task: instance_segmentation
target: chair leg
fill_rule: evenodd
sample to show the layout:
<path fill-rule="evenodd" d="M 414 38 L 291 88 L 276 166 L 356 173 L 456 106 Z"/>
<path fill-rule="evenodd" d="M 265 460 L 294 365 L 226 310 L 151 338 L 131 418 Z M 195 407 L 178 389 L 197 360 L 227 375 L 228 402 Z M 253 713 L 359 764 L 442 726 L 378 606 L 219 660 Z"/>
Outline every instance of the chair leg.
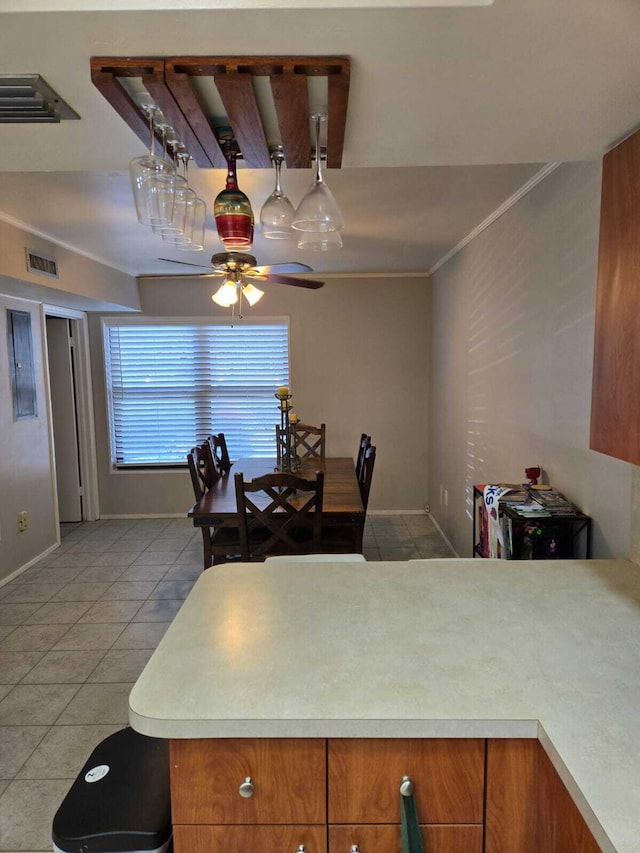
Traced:
<path fill-rule="evenodd" d="M 203 571 L 209 568 L 213 563 L 213 558 L 211 546 L 211 539 L 209 529 L 202 527 L 203 543 Z"/>

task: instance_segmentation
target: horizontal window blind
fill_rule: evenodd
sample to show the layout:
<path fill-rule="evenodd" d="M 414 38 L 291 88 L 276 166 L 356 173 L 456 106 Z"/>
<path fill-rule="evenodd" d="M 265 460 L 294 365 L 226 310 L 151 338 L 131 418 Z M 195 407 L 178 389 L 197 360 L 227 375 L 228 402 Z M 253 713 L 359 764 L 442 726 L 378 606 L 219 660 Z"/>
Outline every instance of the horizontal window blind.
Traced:
<path fill-rule="evenodd" d="M 288 385 L 288 325 L 284 323 L 238 326 L 105 324 L 105 356 L 109 409 L 112 464 L 122 466 L 185 463 L 188 451 L 210 434 L 224 432 L 231 458 L 275 456 L 275 424 L 279 422 L 278 402 L 274 396 L 277 386 Z"/>

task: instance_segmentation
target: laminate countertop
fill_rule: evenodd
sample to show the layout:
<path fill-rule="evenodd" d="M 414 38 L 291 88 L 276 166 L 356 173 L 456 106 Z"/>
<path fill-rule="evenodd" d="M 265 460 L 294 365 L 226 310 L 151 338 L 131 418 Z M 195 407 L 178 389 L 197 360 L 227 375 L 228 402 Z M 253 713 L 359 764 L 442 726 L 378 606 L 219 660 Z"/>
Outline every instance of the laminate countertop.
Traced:
<path fill-rule="evenodd" d="M 230 564 L 206 570 L 194 587 L 130 694 L 130 722 L 140 733 L 167 738 L 240 737 L 538 737 L 605 853 L 639 853 L 640 841 L 640 567 L 626 560 L 513 561 L 445 559 L 403 562 Z"/>

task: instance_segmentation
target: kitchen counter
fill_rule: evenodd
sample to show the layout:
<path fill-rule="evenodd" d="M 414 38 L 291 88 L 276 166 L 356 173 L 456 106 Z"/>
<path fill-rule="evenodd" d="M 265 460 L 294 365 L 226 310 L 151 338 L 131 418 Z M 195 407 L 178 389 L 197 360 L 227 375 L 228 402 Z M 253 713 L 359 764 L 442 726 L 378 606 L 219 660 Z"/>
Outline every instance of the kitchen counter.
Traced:
<path fill-rule="evenodd" d="M 539 738 L 604 853 L 638 853 L 640 843 L 640 567 L 626 560 L 511 561 L 450 559 L 397 562 L 297 564 L 231 564 L 210 568 L 198 581 L 130 694 L 130 722 L 140 733 L 166 738 L 239 737 L 436 737 Z"/>

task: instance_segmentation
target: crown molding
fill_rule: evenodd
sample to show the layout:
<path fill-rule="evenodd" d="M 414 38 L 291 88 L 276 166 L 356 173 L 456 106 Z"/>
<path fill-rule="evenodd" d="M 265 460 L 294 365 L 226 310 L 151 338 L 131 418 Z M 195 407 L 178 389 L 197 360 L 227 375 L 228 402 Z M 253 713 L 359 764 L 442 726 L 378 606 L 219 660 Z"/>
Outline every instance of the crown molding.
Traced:
<path fill-rule="evenodd" d="M 500 217 L 516 204 L 536 186 L 545 179 L 560 166 L 560 161 L 548 164 L 531 178 L 488 216 L 428 270 L 426 275 L 430 276 L 445 264 Z"/>

